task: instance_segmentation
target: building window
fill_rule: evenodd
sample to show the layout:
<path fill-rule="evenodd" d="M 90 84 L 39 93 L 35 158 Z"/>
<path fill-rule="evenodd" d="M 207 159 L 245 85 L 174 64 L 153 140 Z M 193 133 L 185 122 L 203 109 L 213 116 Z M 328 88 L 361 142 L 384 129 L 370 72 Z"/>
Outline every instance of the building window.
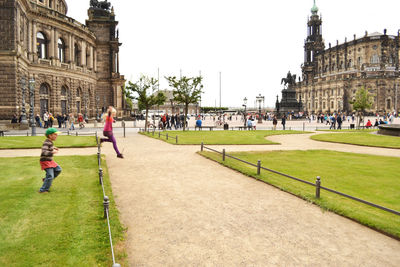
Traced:
<path fill-rule="evenodd" d="M 65 43 L 61 37 L 58 41 L 58 57 L 60 61 L 61 62 L 65 62 Z"/>
<path fill-rule="evenodd" d="M 361 67 L 362 62 L 361 57 L 358 57 L 358 65 Z"/>
<path fill-rule="evenodd" d="M 387 108 L 385 109 L 390 110 L 391 108 L 391 99 L 387 99 Z"/>
<path fill-rule="evenodd" d="M 61 96 L 67 96 L 67 88 L 64 86 L 62 86 L 61 91 Z"/>
<path fill-rule="evenodd" d="M 76 97 L 80 97 L 82 95 L 82 91 L 81 88 L 78 88 L 76 93 Z"/>
<path fill-rule="evenodd" d="M 351 68 L 353 67 L 353 64 L 351 58 L 348 63 L 348 67 Z"/>
<path fill-rule="evenodd" d="M 39 94 L 42 95 L 48 95 L 48 86 L 46 84 L 42 84 L 40 87 Z"/>
<path fill-rule="evenodd" d="M 47 58 L 47 41 L 45 36 L 42 32 L 38 32 L 37 35 L 37 53 L 39 58 L 42 59 L 43 59 Z"/>
<path fill-rule="evenodd" d="M 75 59 L 75 63 L 78 67 L 79 66 L 81 65 L 80 58 L 80 54 L 81 50 L 80 52 L 79 47 L 76 43 L 74 46 Z"/>
<path fill-rule="evenodd" d="M 323 102 L 323 109 L 325 109 L 325 102 Z"/>
<path fill-rule="evenodd" d="M 373 54 L 371 58 L 371 63 L 374 64 L 378 64 L 380 62 L 379 57 L 377 54 Z"/>
<path fill-rule="evenodd" d="M 335 108 L 334 107 L 334 103 L 335 102 L 331 101 L 331 109 Z"/>
<path fill-rule="evenodd" d="M 49 8 L 53 8 L 53 0 L 49 0 Z"/>

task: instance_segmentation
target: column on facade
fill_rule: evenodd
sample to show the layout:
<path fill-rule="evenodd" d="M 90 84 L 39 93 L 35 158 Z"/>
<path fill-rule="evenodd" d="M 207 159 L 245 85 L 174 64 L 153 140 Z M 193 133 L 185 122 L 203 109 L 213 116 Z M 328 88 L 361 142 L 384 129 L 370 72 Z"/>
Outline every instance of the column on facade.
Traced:
<path fill-rule="evenodd" d="M 71 59 L 70 57 L 72 63 L 73 61 L 75 64 L 75 38 L 72 34 L 71 41 L 70 51 Z"/>
<path fill-rule="evenodd" d="M 21 22 L 20 13 L 21 13 L 19 8 L 17 8 L 16 11 L 16 19 L 17 17 L 16 24 L 17 40 L 17 42 L 20 42 L 21 38 L 20 33 Z"/>
<path fill-rule="evenodd" d="M 54 49 L 54 58 L 56 59 L 60 59 L 58 53 L 58 33 L 57 29 L 54 29 L 54 43 L 53 41 Z"/>
<path fill-rule="evenodd" d="M 88 66 L 90 69 L 93 69 L 93 59 L 94 61 L 93 56 L 93 46 L 90 45 L 89 52 L 90 50 L 89 54 L 90 52 Z"/>
<path fill-rule="evenodd" d="M 94 50 L 94 71 L 97 71 L 97 52 L 98 51 Z"/>
<path fill-rule="evenodd" d="M 29 19 L 28 24 L 28 48 L 27 48 L 29 53 L 33 52 L 32 51 L 32 23 Z"/>
<path fill-rule="evenodd" d="M 119 73 L 119 52 L 117 52 L 117 59 L 116 57 L 117 61 L 117 73 Z"/>
<path fill-rule="evenodd" d="M 86 65 L 86 42 L 82 40 L 81 43 L 81 65 L 84 66 Z"/>
<path fill-rule="evenodd" d="M 54 44 L 55 32 L 54 27 L 52 27 L 50 36 L 49 40 L 50 38 L 49 46 L 48 44 L 49 50 L 49 58 L 54 58 Z"/>
<path fill-rule="evenodd" d="M 68 59 L 71 63 L 73 59 L 72 54 L 73 47 L 72 42 L 72 38 L 71 34 L 68 34 Z"/>
<path fill-rule="evenodd" d="M 32 21 L 32 43 L 31 41 L 32 47 L 32 52 L 35 53 L 36 53 L 36 41 L 37 43 L 36 37 L 37 33 L 36 30 L 37 32 L 36 25 L 36 21 Z"/>

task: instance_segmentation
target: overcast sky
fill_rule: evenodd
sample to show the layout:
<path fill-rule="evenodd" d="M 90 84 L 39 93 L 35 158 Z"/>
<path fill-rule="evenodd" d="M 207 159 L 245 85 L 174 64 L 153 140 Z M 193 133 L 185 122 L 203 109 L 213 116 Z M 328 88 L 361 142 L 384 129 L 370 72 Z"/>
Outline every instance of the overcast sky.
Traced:
<path fill-rule="evenodd" d="M 119 24 L 120 40 L 123 44 L 120 49 L 120 71 L 127 80 L 136 81 L 141 73 L 157 78 L 157 69 L 160 69 L 160 89 L 168 88 L 168 84 L 163 77 L 171 75 L 179 76 L 181 69 L 184 76 L 197 76 L 201 70 L 204 82 L 203 106 L 219 106 L 219 72 L 222 72 L 222 106 L 237 107 L 243 105 L 243 98 L 248 97 L 248 106 L 254 106 L 256 95 L 260 94 L 266 97 L 266 106 L 274 106 L 277 93 L 281 97 L 282 86 L 280 82 L 289 70 L 294 74 L 301 75 L 300 65 L 303 61 L 304 42 L 307 32 L 307 17 L 311 15 L 312 0 L 152 0 L 111 0 Z M 323 37 L 327 48 L 329 42 L 336 45 L 336 39 L 342 44 L 346 36 L 350 41 L 355 33 L 359 37 L 364 36 L 366 29 L 370 34 L 377 31 L 382 33 L 386 27 L 389 35 L 396 35 L 400 25 L 400 0 L 317 0 L 316 3 L 322 16 Z M 87 12 L 90 0 L 67 0 L 69 16 L 83 23 L 87 18 Z"/>

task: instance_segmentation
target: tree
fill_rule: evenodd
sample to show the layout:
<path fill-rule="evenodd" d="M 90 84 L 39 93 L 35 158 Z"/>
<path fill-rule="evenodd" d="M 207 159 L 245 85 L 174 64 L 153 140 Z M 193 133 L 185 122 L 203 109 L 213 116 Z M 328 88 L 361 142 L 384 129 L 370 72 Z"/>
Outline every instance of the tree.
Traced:
<path fill-rule="evenodd" d="M 366 90 L 364 86 L 359 89 L 356 92 L 355 96 L 351 102 L 349 103 L 353 105 L 353 109 L 357 111 L 358 129 L 360 126 L 361 122 L 363 119 L 365 110 L 369 109 L 372 107 L 373 103 L 372 95 Z"/>
<path fill-rule="evenodd" d="M 174 101 L 184 105 L 184 112 L 185 120 L 183 123 L 183 131 L 185 131 L 188 109 L 189 105 L 198 103 L 200 100 L 203 87 L 202 83 L 202 77 L 200 76 L 191 78 L 184 76 L 178 79 L 174 76 L 165 77 L 169 83 L 169 86 L 173 88 Z"/>
<path fill-rule="evenodd" d="M 145 119 L 145 130 L 147 130 L 148 118 L 148 112 L 151 107 L 157 105 L 163 105 L 166 100 L 166 96 L 162 92 L 158 92 L 158 80 L 154 78 L 150 78 L 144 75 L 142 75 L 136 83 L 128 82 L 128 86 L 125 87 L 125 93 L 127 98 L 138 100 L 138 106 L 139 110 L 145 110 L 146 114 Z"/>

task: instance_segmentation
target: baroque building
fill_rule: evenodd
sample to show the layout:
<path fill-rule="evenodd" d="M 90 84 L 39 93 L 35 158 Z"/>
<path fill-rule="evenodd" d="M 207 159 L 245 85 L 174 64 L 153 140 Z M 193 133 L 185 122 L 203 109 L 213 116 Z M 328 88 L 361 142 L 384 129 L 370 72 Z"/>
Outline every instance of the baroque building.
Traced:
<path fill-rule="evenodd" d="M 302 78 L 296 82 L 295 87 L 297 100 L 302 102 L 303 110 L 310 115 L 323 112 L 342 112 L 349 113 L 353 111 L 350 102 L 358 88 L 365 87 L 373 96 L 374 104 L 369 112 L 380 113 L 390 112 L 398 109 L 400 101 L 399 102 L 397 87 L 400 80 L 399 75 L 399 56 L 400 34 L 396 36 L 388 35 L 386 29 L 381 33 L 375 32 L 370 34 L 366 31 L 364 36 L 357 38 L 355 34 L 352 40 L 346 40 L 340 45 L 338 41 L 334 47 L 329 43 L 326 50 L 322 34 L 322 20 L 318 13 L 318 9 L 314 1 L 314 5 L 311 10 L 311 16 L 307 22 L 308 33 L 304 47 L 304 62 L 302 66 Z"/>
<path fill-rule="evenodd" d="M 67 16 L 68 7 L 65 0 L 0 0 L 0 65 L 0 119 L 9 119 L 14 114 L 21 115 L 22 103 L 22 87 L 26 87 L 25 99 L 29 100 L 29 90 L 28 81 L 34 82 L 34 114 L 42 114 L 47 111 L 54 114 L 83 113 L 89 117 L 93 117 L 104 108 L 110 105 L 115 106 L 119 114 L 123 112 L 125 105 L 122 89 L 125 82 L 124 78 L 119 72 L 119 39 L 114 11 L 107 1 L 100 2 L 91 0 L 88 12 L 88 19 L 84 25 Z"/>

